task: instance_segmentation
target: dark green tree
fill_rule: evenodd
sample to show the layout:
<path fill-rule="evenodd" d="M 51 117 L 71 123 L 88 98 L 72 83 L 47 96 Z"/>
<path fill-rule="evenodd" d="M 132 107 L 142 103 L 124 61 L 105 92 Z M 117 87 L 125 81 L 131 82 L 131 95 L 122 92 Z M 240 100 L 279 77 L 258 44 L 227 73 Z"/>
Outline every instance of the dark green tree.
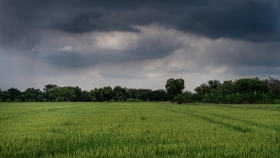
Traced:
<path fill-rule="evenodd" d="M 151 92 L 151 96 L 149 100 L 154 101 L 166 101 L 167 97 L 166 99 L 167 95 L 166 91 L 165 91 L 161 89 L 157 90 Z"/>
<path fill-rule="evenodd" d="M 264 100 L 262 97 L 269 92 L 269 88 L 267 84 L 263 81 L 257 78 L 243 78 L 245 79 L 240 79 L 238 80 L 234 83 L 234 87 L 235 91 L 241 94 L 243 99 L 243 103 L 260 103 L 260 100 Z"/>
<path fill-rule="evenodd" d="M 89 96 L 90 92 L 84 90 L 84 92 L 83 90 L 80 96 L 80 99 L 79 100 L 83 102 L 87 102 L 91 101 L 90 97 Z"/>
<path fill-rule="evenodd" d="M 4 101 L 2 99 L 2 92 L 0 88 L 0 102 Z"/>
<path fill-rule="evenodd" d="M 119 87 L 121 86 L 116 86 L 115 88 L 114 86 L 113 93 L 113 98 L 111 98 L 115 101 L 123 101 L 127 100 L 130 96 L 130 95 L 127 89 L 125 88 Z"/>
<path fill-rule="evenodd" d="M 268 86 L 272 95 L 275 99 L 280 99 L 280 80 L 276 79 L 278 78 L 269 77 L 269 78 L 264 80 L 264 81 Z"/>
<path fill-rule="evenodd" d="M 174 101 L 175 97 L 180 94 L 182 94 L 184 88 L 185 88 L 184 84 L 184 80 L 182 79 L 175 79 L 171 78 L 167 80 L 165 87 L 167 92 L 167 96 L 170 101 Z"/>
<path fill-rule="evenodd" d="M 234 93 L 235 93 L 234 86 L 234 81 L 233 83 L 230 79 L 229 81 L 224 81 L 223 84 L 221 84 L 215 88 L 211 90 L 211 95 L 204 96 L 204 98 L 204 102 L 206 99 L 207 101 L 211 100 L 212 104 L 213 102 L 216 103 L 228 103 L 234 101 L 230 99 L 233 98 L 226 95 L 230 95 Z M 207 98 L 205 98 L 205 97 L 209 97 Z"/>
<path fill-rule="evenodd" d="M 211 86 L 204 83 L 205 84 L 202 84 L 198 87 L 197 87 L 193 90 L 196 91 L 197 94 L 202 96 L 206 94 L 209 94 L 210 93 L 212 89 Z"/>
<path fill-rule="evenodd" d="M 36 101 L 42 101 L 43 94 L 40 89 L 28 88 L 23 92 L 24 98 L 22 95 L 20 100 L 21 100 L 22 102 L 25 97 L 25 101 L 35 102 Z"/>
<path fill-rule="evenodd" d="M 22 94 L 21 91 L 17 90 L 19 89 L 13 88 L 8 89 L 7 91 L 10 96 L 10 100 L 13 101 L 19 101 L 19 96 Z"/>
<path fill-rule="evenodd" d="M 77 86 L 76 87 L 68 86 L 69 89 L 73 90 L 75 94 L 75 98 L 72 100 L 75 102 L 80 101 L 80 97 L 82 93 L 82 89 Z"/>
<path fill-rule="evenodd" d="M 57 94 L 55 93 L 57 93 L 57 89 L 59 88 L 57 85 L 53 84 L 47 84 L 49 85 L 45 85 L 45 87 L 43 89 L 44 94 L 44 98 L 48 101 L 55 101 L 56 99 Z"/>
<path fill-rule="evenodd" d="M 69 87 L 61 87 L 57 89 L 56 97 L 56 101 L 74 101 L 75 97 L 75 93 L 73 89 Z"/>
<path fill-rule="evenodd" d="M 153 97 L 152 94 L 152 90 L 148 89 L 142 89 L 142 91 L 139 95 L 138 98 L 144 101 L 151 101 Z"/>
<path fill-rule="evenodd" d="M 103 87 L 101 90 L 103 94 L 103 101 L 110 101 L 112 99 L 113 95 L 113 91 L 111 87 L 109 86 L 105 86 L 107 87 Z"/>
<path fill-rule="evenodd" d="M 241 93 L 245 94 L 245 93 L 262 92 L 267 93 L 269 90 L 269 88 L 267 84 L 263 81 L 257 78 L 243 78 L 245 79 L 241 79 L 237 80 L 234 84 L 234 87 L 235 91 Z"/>
<path fill-rule="evenodd" d="M 2 101 L 6 102 L 10 102 L 11 100 L 11 95 L 7 92 L 9 91 L 2 91 L 2 93 L 1 97 Z"/>
<path fill-rule="evenodd" d="M 220 85 L 221 85 L 220 81 L 218 80 L 210 80 L 207 82 L 208 84 L 211 88 L 211 89 L 215 89 Z"/>
<path fill-rule="evenodd" d="M 93 91 L 92 89 L 89 95 L 90 99 L 95 102 L 103 102 L 104 101 L 103 97 L 103 93 L 102 88 L 97 89 L 96 87 Z"/>

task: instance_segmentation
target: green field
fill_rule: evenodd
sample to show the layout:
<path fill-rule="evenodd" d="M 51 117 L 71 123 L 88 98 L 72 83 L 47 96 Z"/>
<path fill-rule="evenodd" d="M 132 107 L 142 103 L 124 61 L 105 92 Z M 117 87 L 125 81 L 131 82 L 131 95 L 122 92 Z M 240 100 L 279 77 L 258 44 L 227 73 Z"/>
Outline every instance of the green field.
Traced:
<path fill-rule="evenodd" d="M 280 105 L 209 105 L 205 104 L 191 105 L 185 104 L 181 105 L 168 103 L 0 103 L 0 157 L 254 157 L 280 157 Z"/>

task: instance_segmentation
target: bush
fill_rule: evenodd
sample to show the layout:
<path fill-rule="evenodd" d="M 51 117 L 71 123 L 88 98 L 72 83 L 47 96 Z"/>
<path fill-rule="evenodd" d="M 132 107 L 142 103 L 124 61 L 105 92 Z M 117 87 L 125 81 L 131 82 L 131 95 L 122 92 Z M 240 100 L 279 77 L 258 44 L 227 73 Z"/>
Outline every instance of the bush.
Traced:
<path fill-rule="evenodd" d="M 180 94 L 178 95 L 173 99 L 179 104 L 181 104 L 186 102 L 186 97 L 182 94 Z"/>

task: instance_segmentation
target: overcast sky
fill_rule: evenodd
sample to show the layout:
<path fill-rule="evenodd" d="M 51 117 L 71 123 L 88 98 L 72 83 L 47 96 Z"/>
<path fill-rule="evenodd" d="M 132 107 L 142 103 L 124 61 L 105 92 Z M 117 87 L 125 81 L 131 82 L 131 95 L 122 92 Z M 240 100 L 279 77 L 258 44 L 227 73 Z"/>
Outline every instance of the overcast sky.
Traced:
<path fill-rule="evenodd" d="M 5 90 L 12 87 L 24 90 L 29 87 L 42 88 L 47 84 L 55 84 L 59 86 L 78 86 L 85 90 L 90 90 L 96 87 L 110 86 L 114 87 L 118 85 L 123 87 L 134 88 L 164 89 L 167 78 L 184 78 L 186 90 L 193 91 L 195 87 L 210 80 L 215 79 L 222 81 L 232 79 L 255 77 L 265 78 L 272 77 L 280 78 L 280 0 L 139 0 L 135 1 L 131 0 L 6 0 L 0 0 L 0 89 Z"/>

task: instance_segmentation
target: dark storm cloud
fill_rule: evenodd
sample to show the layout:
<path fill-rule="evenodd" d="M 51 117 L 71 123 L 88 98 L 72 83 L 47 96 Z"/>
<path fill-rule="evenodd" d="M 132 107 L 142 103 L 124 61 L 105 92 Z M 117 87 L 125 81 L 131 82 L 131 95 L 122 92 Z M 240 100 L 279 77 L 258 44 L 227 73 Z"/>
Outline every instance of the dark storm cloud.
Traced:
<path fill-rule="evenodd" d="M 179 20 L 179 29 L 185 30 L 197 34 L 211 38 L 217 38 L 224 37 L 236 39 L 240 40 L 244 40 L 256 42 L 269 41 L 279 41 L 280 37 L 279 29 L 280 23 L 280 12 L 279 1 L 275 1 L 271 0 L 267 1 L 255 0 L 248 0 L 246 1 L 227 1 L 220 5 L 211 5 L 197 9 L 196 8 L 191 11 L 185 16 L 185 20 Z"/>
<path fill-rule="evenodd" d="M 255 42 L 272 41 L 280 41 L 280 9 L 279 0 L 248 0 L 244 1 L 238 0 L 207 0 L 187 0 L 183 1 L 179 0 L 171 1 L 164 0 L 152 1 L 148 0 L 136 1 L 127 0 L 113 1 L 109 0 L 95 1 L 86 0 L 82 1 L 70 0 L 24 0 L 7 0 L 1 2 L 1 41 L 6 45 L 9 43 L 17 44 L 24 40 L 26 46 L 33 47 L 40 37 L 35 31 L 43 29 L 60 30 L 72 33 L 79 33 L 95 31 L 120 31 L 139 32 L 131 25 L 144 25 L 152 23 L 158 23 L 169 28 L 173 28 L 184 31 L 215 39 L 223 37 Z"/>

